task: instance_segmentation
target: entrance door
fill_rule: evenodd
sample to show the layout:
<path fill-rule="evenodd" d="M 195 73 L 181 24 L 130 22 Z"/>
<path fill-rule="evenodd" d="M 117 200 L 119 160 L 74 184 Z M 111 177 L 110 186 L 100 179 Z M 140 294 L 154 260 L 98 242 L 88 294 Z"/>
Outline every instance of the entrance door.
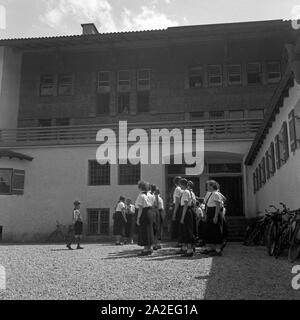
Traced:
<path fill-rule="evenodd" d="M 242 178 L 241 176 L 233 177 L 219 177 L 215 176 L 210 178 L 216 181 L 220 184 L 220 188 L 221 192 L 227 199 L 227 208 L 226 215 L 231 216 L 242 216 L 244 215 L 243 208 L 243 189 Z"/>

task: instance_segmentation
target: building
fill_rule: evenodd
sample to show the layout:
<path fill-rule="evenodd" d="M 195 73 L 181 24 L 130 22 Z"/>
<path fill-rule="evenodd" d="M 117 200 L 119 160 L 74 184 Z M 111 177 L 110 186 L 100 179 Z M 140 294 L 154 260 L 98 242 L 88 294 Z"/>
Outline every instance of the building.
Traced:
<path fill-rule="evenodd" d="M 300 185 L 300 86 L 300 43 L 298 39 L 297 44 L 290 44 L 286 47 L 289 54 L 289 63 L 275 92 L 270 102 L 268 110 L 264 122 L 259 131 L 245 160 L 248 184 L 247 198 L 249 214 L 254 216 L 264 212 L 269 209 L 269 204 L 281 208 L 280 202 L 285 203 L 289 208 L 294 209 L 300 208 L 300 200 L 298 193 Z"/>
<path fill-rule="evenodd" d="M 205 128 L 205 170 L 200 176 L 188 176 L 194 181 L 196 194 L 201 195 L 205 194 L 205 180 L 215 178 L 222 186 L 222 191 L 229 199 L 228 215 L 232 217 L 244 217 L 256 214 L 253 195 L 249 189 L 253 156 L 243 164 L 252 143 L 258 143 L 257 132 L 266 121 L 270 104 L 286 76 L 288 62 L 284 44 L 295 42 L 298 35 L 289 21 L 270 21 L 179 27 L 141 32 L 99 33 L 94 24 L 84 24 L 82 35 L 45 38 L 0 40 L 0 209 L 0 223 L 3 227 L 3 239 L 9 241 L 41 241 L 55 229 L 56 220 L 65 225 L 70 222 L 73 202 L 77 198 L 82 201 L 86 236 L 96 239 L 111 235 L 112 215 L 116 201 L 121 194 L 135 199 L 137 193 L 136 182 L 142 178 L 158 185 L 166 199 L 169 193 L 173 176 L 185 174 L 185 167 L 181 165 L 125 165 L 99 165 L 95 159 L 98 146 L 96 135 L 100 128 L 118 129 L 119 121 L 127 120 L 129 128 L 141 128 L 149 130 L 153 128 Z"/>

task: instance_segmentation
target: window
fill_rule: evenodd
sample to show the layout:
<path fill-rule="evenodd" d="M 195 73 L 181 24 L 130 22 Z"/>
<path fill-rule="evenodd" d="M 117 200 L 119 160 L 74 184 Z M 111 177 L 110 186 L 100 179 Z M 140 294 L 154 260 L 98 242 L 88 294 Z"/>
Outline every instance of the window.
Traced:
<path fill-rule="evenodd" d="M 269 150 L 267 150 L 265 154 L 265 158 L 266 172 L 266 178 L 269 179 L 271 175 L 270 174 L 270 169 L 269 156 L 270 158 L 269 154 Z"/>
<path fill-rule="evenodd" d="M 266 182 L 266 167 L 265 158 L 264 156 L 261 162 L 262 178 L 262 183 L 265 184 Z"/>
<path fill-rule="evenodd" d="M 138 70 L 137 79 L 137 86 L 138 90 L 150 90 L 150 70 L 146 69 L 140 69 L 142 70 Z"/>
<path fill-rule="evenodd" d="M 241 76 L 241 65 L 237 64 L 233 64 L 228 66 L 228 84 L 231 85 L 239 85 L 242 83 Z"/>
<path fill-rule="evenodd" d="M 141 176 L 141 165 L 139 164 L 135 165 L 129 164 L 119 164 L 119 185 L 134 185 L 138 183 L 139 180 L 140 182 Z"/>
<path fill-rule="evenodd" d="M 25 175 L 25 171 L 21 170 L 13 170 L 12 183 L 12 193 L 18 195 L 23 195 L 24 193 Z"/>
<path fill-rule="evenodd" d="M 259 179 L 258 178 L 259 187 L 260 189 L 263 185 L 262 174 L 262 163 L 260 163 L 258 167 Z"/>
<path fill-rule="evenodd" d="M 209 115 L 211 119 L 224 119 L 225 115 L 224 116 L 224 111 L 213 111 L 209 112 Z"/>
<path fill-rule="evenodd" d="M 105 93 L 110 92 L 111 88 L 110 83 L 110 72 L 108 71 L 100 71 L 98 74 L 98 92 L 100 92 Z"/>
<path fill-rule="evenodd" d="M 108 209 L 89 209 L 87 210 L 88 216 L 88 234 L 91 235 L 109 235 L 109 226 L 110 210 Z"/>
<path fill-rule="evenodd" d="M 232 119 L 243 119 L 244 117 L 244 111 L 242 110 L 231 110 L 233 111 L 229 111 L 229 118 Z"/>
<path fill-rule="evenodd" d="M 130 109 L 130 93 L 119 93 L 118 96 L 118 112 L 121 113 L 128 114 Z"/>
<path fill-rule="evenodd" d="M 39 119 L 38 122 L 38 126 L 41 127 L 51 127 L 52 125 L 52 120 L 50 119 Z"/>
<path fill-rule="evenodd" d="M 279 139 L 280 144 L 280 148 L 281 164 L 284 164 L 287 160 L 289 156 L 289 150 L 288 139 L 287 124 L 288 123 L 284 122 L 280 131 L 279 135 L 280 141 Z"/>
<path fill-rule="evenodd" d="M 253 190 L 255 194 L 256 192 L 258 190 L 257 187 L 256 181 L 257 183 L 256 177 L 256 173 L 254 170 L 253 175 Z"/>
<path fill-rule="evenodd" d="M 295 115 L 295 111 L 293 110 L 288 114 L 289 130 L 290 141 L 291 151 L 293 152 L 299 147 L 300 137 L 300 128 L 299 124 L 300 122 L 300 118 Z"/>
<path fill-rule="evenodd" d="M 56 126 L 69 126 L 70 124 L 70 119 L 68 118 L 57 118 L 56 121 Z"/>
<path fill-rule="evenodd" d="M 277 165 L 277 169 L 279 169 L 287 160 L 289 156 L 288 134 L 287 131 L 287 124 L 288 123 L 284 122 L 280 131 L 278 135 L 276 135 L 275 140 L 275 144 Z"/>
<path fill-rule="evenodd" d="M 273 141 L 270 145 L 270 146 L 268 150 L 268 160 L 267 160 L 269 164 L 269 167 L 270 177 L 274 174 L 276 169 L 275 162 L 275 149 Z"/>
<path fill-rule="evenodd" d="M 248 111 L 248 117 L 251 118 L 263 119 L 264 117 L 264 109 L 251 109 L 249 110 Z"/>
<path fill-rule="evenodd" d="M 119 91 L 129 91 L 130 89 L 130 74 L 128 70 L 122 70 L 124 71 L 119 71 L 118 76 L 118 87 Z"/>
<path fill-rule="evenodd" d="M 203 87 L 203 81 L 204 77 L 203 72 L 203 67 L 199 66 L 200 67 L 191 67 L 189 70 L 189 86 L 190 88 L 199 87 Z"/>
<path fill-rule="evenodd" d="M 221 86 L 222 84 L 222 69 L 221 65 L 209 65 L 208 68 L 208 80 L 209 86 Z"/>
<path fill-rule="evenodd" d="M 247 78 L 248 84 L 257 84 L 261 83 L 261 65 L 259 62 L 255 62 L 253 63 L 248 63 L 247 70 Z"/>
<path fill-rule="evenodd" d="M 73 86 L 73 78 L 72 74 L 60 74 L 58 78 L 58 95 L 63 96 L 67 96 L 72 94 Z"/>
<path fill-rule="evenodd" d="M 8 195 L 12 194 L 17 195 L 23 195 L 24 193 L 25 176 L 25 172 L 24 170 L 4 169 L 0 169 L 0 195 Z"/>
<path fill-rule="evenodd" d="M 191 117 L 191 120 L 203 120 L 205 115 L 204 116 L 204 112 L 192 112 L 190 113 Z"/>
<path fill-rule="evenodd" d="M 149 111 L 150 101 L 150 93 L 148 92 L 138 92 L 137 97 L 137 108 L 138 112 L 147 112 Z"/>
<path fill-rule="evenodd" d="M 54 95 L 54 91 L 55 81 L 54 75 L 43 75 L 41 76 L 40 89 L 40 96 L 52 96 Z"/>
<path fill-rule="evenodd" d="M 260 188 L 260 183 L 259 170 L 257 167 L 255 171 L 256 179 L 256 186 L 257 186 L 256 190 L 258 191 Z"/>
<path fill-rule="evenodd" d="M 90 186 L 109 185 L 110 185 L 110 165 L 109 163 L 102 165 L 101 165 L 95 160 L 90 160 L 89 163 L 89 180 L 88 182 Z"/>
<path fill-rule="evenodd" d="M 104 114 L 108 114 L 110 109 L 110 93 L 101 93 L 97 95 L 97 114 L 99 115 Z"/>
<path fill-rule="evenodd" d="M 281 78 L 280 63 L 281 62 L 267 62 L 267 79 L 268 83 L 275 83 L 279 82 Z"/>

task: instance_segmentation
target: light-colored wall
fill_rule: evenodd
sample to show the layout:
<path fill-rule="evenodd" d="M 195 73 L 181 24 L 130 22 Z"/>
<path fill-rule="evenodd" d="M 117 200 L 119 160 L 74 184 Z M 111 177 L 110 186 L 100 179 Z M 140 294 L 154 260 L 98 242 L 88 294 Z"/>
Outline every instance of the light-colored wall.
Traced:
<path fill-rule="evenodd" d="M 115 164 L 111 168 L 111 186 L 88 186 L 88 160 L 95 160 L 96 150 L 96 145 L 90 146 L 68 146 L 15 148 L 14 151 L 26 154 L 34 158 L 32 162 L 4 158 L 0 158 L 0 168 L 24 169 L 26 171 L 25 178 L 25 194 L 21 196 L 0 196 L 0 223 L 4 228 L 4 241 L 37 241 L 43 238 L 55 229 L 56 220 L 65 225 L 70 223 L 74 200 L 79 198 L 82 202 L 82 212 L 86 223 L 86 208 L 110 208 L 111 218 L 116 202 L 121 194 L 130 197 L 135 201 L 138 194 L 137 186 L 118 186 L 118 168 Z M 165 199 L 166 180 L 165 165 L 142 165 L 142 178 L 159 186 Z M 235 148 L 235 143 L 231 143 L 233 151 L 240 150 L 236 159 L 241 159 L 243 153 L 248 147 L 249 142 L 237 142 Z M 221 142 L 209 142 L 205 144 L 207 150 L 228 150 L 229 146 Z M 221 158 L 231 162 L 236 158 L 229 155 Z M 209 152 L 210 156 L 217 161 L 221 161 L 216 154 Z M 112 229 L 112 219 L 110 225 Z"/>
<path fill-rule="evenodd" d="M 38 239 L 40 235 L 44 236 L 54 230 L 56 220 L 63 224 L 69 224 L 71 220 L 74 199 L 82 200 L 82 213 L 86 222 L 86 208 L 110 208 L 111 214 L 120 195 L 130 197 L 135 201 L 138 193 L 137 186 L 119 186 L 117 166 L 113 165 L 111 169 L 111 186 L 88 186 L 88 160 L 95 160 L 96 148 L 92 146 L 86 147 L 79 147 L 31 148 L 14 150 L 35 157 L 32 162 L 0 158 L 0 168 L 26 169 L 25 182 L 25 196 L 0 196 L 0 225 L 4 225 L 4 240 L 21 240 L 25 241 Z M 142 178 L 158 185 L 164 190 L 165 181 L 164 166 L 142 165 Z"/>
<path fill-rule="evenodd" d="M 5 47 L 0 47 L 0 115 L 0 129 L 11 128 L 16 128 L 17 126 L 18 113 L 19 109 L 20 86 L 21 70 L 22 54 L 19 52 L 13 49 Z"/>
<path fill-rule="evenodd" d="M 248 213 L 249 217 L 256 216 L 258 212 L 263 212 L 271 204 L 278 205 L 280 201 L 286 203 L 291 208 L 295 209 L 300 207 L 300 198 L 299 194 L 300 184 L 300 151 L 298 148 L 293 154 L 290 148 L 290 155 L 288 161 L 278 170 L 275 173 L 259 191 L 255 195 L 253 191 L 253 181 L 252 176 L 254 171 L 258 166 L 262 158 L 269 147 L 271 142 L 275 140 L 275 137 L 279 132 L 284 121 L 288 121 L 288 115 L 291 110 L 295 108 L 299 117 L 300 113 L 300 86 L 296 82 L 294 87 L 290 88 L 288 97 L 284 99 L 284 104 L 281 108 L 274 121 L 252 166 L 247 167 L 247 176 L 246 174 L 248 189 L 247 195 L 248 209 Z"/>

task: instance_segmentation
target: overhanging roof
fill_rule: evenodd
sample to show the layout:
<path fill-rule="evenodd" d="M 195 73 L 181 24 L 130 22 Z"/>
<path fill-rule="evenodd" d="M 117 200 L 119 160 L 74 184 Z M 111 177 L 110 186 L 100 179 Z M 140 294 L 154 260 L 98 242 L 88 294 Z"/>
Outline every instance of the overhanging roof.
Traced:
<path fill-rule="evenodd" d="M 7 158 L 11 158 L 9 159 L 16 158 L 22 160 L 32 161 L 33 159 L 34 158 L 20 153 L 18 153 L 10 150 L 4 149 L 0 149 L 0 158 L 4 157 Z"/>
<path fill-rule="evenodd" d="M 289 65 L 288 65 L 284 74 L 276 90 L 272 97 L 269 105 L 267 109 L 267 113 L 263 124 L 257 133 L 249 152 L 247 156 L 245 161 L 245 165 L 252 165 L 262 145 L 265 138 L 268 133 L 271 126 L 274 121 L 276 116 L 279 112 L 279 109 L 283 106 L 284 98 L 288 96 L 289 92 L 289 88 L 294 85 L 294 76 Z"/>
<path fill-rule="evenodd" d="M 235 35 L 243 38 L 254 33 L 257 37 L 262 36 L 270 36 L 271 33 L 278 37 L 279 33 L 293 33 L 294 31 L 291 26 L 291 21 L 285 20 L 271 20 L 269 21 L 263 21 L 243 22 L 219 24 L 202 25 L 182 26 L 156 30 L 134 31 L 124 32 L 102 33 L 87 35 L 79 35 L 44 37 L 30 38 L 8 39 L 0 39 L 0 46 L 9 46 L 24 49 L 37 49 L 41 48 L 58 47 L 73 45 L 85 45 L 99 43 L 112 43 L 116 44 L 120 42 L 157 40 L 176 41 L 182 39 L 186 40 L 191 38 L 204 39 L 215 36 L 221 39 L 225 36 Z"/>

